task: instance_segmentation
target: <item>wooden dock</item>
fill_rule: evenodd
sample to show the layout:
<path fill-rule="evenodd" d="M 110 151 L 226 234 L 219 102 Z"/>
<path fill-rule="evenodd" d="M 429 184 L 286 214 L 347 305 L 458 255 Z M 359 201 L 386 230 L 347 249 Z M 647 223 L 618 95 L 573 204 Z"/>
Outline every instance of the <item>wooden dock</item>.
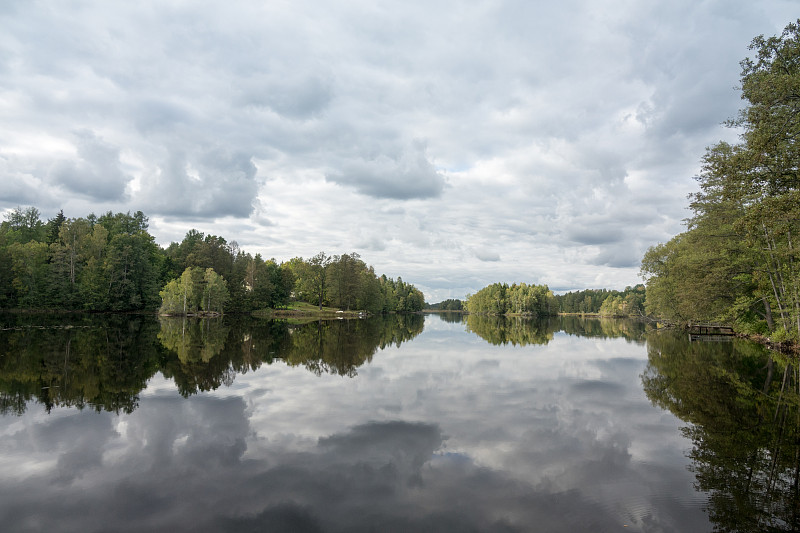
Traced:
<path fill-rule="evenodd" d="M 705 325 L 697 324 L 689 326 L 689 333 L 690 341 L 704 340 L 708 341 L 719 340 L 728 340 L 736 334 L 731 326 L 711 325 Z"/>

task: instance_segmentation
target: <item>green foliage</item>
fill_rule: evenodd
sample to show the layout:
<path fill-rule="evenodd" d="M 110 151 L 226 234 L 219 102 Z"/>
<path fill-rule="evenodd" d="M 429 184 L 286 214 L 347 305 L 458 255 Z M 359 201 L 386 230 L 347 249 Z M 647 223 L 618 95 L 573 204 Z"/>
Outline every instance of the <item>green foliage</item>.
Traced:
<path fill-rule="evenodd" d="M 211 268 L 207 268 L 204 274 L 202 287 L 201 306 L 204 312 L 221 313 L 230 296 L 227 288 L 227 284 L 224 279 Z"/>
<path fill-rule="evenodd" d="M 361 310 L 373 313 L 406 312 L 417 312 L 422 310 L 425 304 L 424 295 L 414 285 L 403 282 L 402 278 L 394 280 L 385 276 L 377 277 L 373 268 L 362 261 L 357 253 L 328 256 L 322 252 L 307 261 L 297 257 L 288 262 L 288 267 L 295 279 L 295 297 L 299 300 L 308 302 L 318 306 L 321 311 L 324 305 L 347 310 Z"/>
<path fill-rule="evenodd" d="M 15 243 L 23 244 L 33 241 L 45 242 L 47 235 L 47 229 L 40 219 L 40 214 L 37 208 L 33 207 L 22 208 L 18 207 L 5 216 L 6 220 L 0 226 L 0 232 L 4 234 L 4 240 L 9 244 Z"/>
<path fill-rule="evenodd" d="M 161 302 L 159 313 L 165 315 L 194 315 L 201 311 L 205 313 L 221 313 L 230 296 L 226 281 L 211 268 L 203 269 L 196 267 L 187 267 L 180 277 L 168 282 L 160 292 Z"/>
<path fill-rule="evenodd" d="M 529 285 L 524 283 L 509 285 L 503 283 L 494 283 L 480 290 L 475 295 L 468 295 L 466 302 L 466 309 L 472 314 L 476 313 L 493 315 L 516 314 L 535 316 L 546 316 L 556 313 L 554 296 L 546 285 Z"/>
<path fill-rule="evenodd" d="M 159 273 L 156 268 L 163 253 L 146 230 L 148 221 L 140 211 L 133 215 L 108 213 L 98 219 L 91 215 L 87 218 L 69 219 L 61 213 L 45 225 L 39 219 L 39 212 L 34 208 L 16 208 L 0 226 L 0 292 L 0 306 L 42 309 L 85 309 L 94 311 L 152 309 L 158 304 Z"/>
<path fill-rule="evenodd" d="M 285 306 L 294 298 L 321 306 L 328 305 L 347 310 L 360 310 L 372 313 L 420 311 L 424 306 L 424 295 L 412 285 L 376 275 L 373 268 L 365 264 L 357 253 L 329 256 L 322 252 L 307 260 L 297 258 L 282 264 L 240 251 L 237 243 L 191 229 L 180 243 L 172 243 L 164 251 L 148 232 L 148 219 L 141 211 L 124 213 L 108 212 L 98 217 L 92 214 L 84 218 L 66 218 L 62 211 L 44 225 L 37 209 L 17 207 L 0 224 L 0 308 L 57 309 L 106 311 L 161 310 L 166 313 L 209 312 L 248 312 Z M 186 289 L 178 279 L 188 270 L 193 273 L 192 289 Z"/>
<path fill-rule="evenodd" d="M 307 261 L 303 261 L 300 257 L 292 263 L 292 270 L 296 280 L 295 288 L 299 299 L 311 303 L 318 304 L 320 311 L 325 303 L 326 293 L 327 270 L 332 258 L 328 256 L 323 252 L 321 252 L 316 255 Z"/>
<path fill-rule="evenodd" d="M 15 241 L 8 249 L 11 258 L 13 277 L 12 284 L 17 293 L 19 304 L 25 307 L 34 308 L 43 308 L 47 306 L 48 281 L 48 247 L 45 242 L 29 241 L 24 244 Z"/>
<path fill-rule="evenodd" d="M 459 299 L 446 299 L 444 301 L 432 304 L 427 305 L 426 309 L 446 311 L 461 311 L 464 307 L 463 302 Z"/>
<path fill-rule="evenodd" d="M 357 253 L 332 256 L 326 270 L 328 300 L 332 306 L 346 310 L 356 309 L 356 304 L 359 299 L 363 281 L 360 273 L 367 271 L 367 265 L 362 261 Z"/>
<path fill-rule="evenodd" d="M 640 284 L 633 287 L 627 287 L 622 291 L 603 289 L 590 289 L 570 292 L 560 295 L 555 295 L 554 300 L 560 313 L 577 313 L 610 315 L 624 317 L 644 315 L 645 286 Z"/>
<path fill-rule="evenodd" d="M 741 77 L 742 97 L 749 103 L 729 125 L 742 129 L 741 142 L 734 145 L 722 142 L 707 149 L 701 173 L 697 178 L 701 190 L 690 198 L 693 216 L 688 220 L 688 230 L 668 242 L 651 248 L 642 259 L 642 274 L 647 280 L 647 311 L 675 322 L 720 321 L 733 322 L 739 330 L 771 332 L 787 339 L 800 340 L 800 250 L 798 246 L 800 223 L 800 158 L 796 145 L 800 127 L 800 24 L 788 24 L 781 36 L 754 39 L 750 47 L 756 57 L 743 60 Z"/>

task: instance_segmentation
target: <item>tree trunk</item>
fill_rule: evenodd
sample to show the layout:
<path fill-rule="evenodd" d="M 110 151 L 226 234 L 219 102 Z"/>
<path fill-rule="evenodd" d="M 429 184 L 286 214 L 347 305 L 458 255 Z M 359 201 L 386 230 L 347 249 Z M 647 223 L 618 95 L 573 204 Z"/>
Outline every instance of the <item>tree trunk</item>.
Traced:
<path fill-rule="evenodd" d="M 767 322 L 768 330 L 770 331 L 774 331 L 774 322 L 772 314 L 771 307 L 766 297 L 762 296 L 762 301 L 764 305 L 765 311 L 765 317 Z"/>

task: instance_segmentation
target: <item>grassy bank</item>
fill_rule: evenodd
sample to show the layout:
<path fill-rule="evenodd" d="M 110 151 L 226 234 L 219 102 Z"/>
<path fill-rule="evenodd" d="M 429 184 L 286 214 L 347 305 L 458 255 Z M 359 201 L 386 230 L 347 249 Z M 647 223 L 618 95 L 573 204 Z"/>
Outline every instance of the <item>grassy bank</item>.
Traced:
<path fill-rule="evenodd" d="M 252 315 L 264 318 L 285 318 L 308 319 L 326 319 L 349 318 L 358 318 L 367 316 L 368 313 L 361 311 L 346 311 L 336 308 L 322 306 L 321 310 L 318 306 L 303 302 L 292 302 L 286 306 L 274 309 L 264 309 L 253 312 Z"/>

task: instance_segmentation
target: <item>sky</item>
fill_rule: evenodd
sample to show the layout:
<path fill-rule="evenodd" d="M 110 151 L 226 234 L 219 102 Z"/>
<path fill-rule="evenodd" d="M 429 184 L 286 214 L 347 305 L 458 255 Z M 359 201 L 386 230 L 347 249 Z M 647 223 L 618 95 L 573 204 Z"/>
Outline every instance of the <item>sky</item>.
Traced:
<path fill-rule="evenodd" d="M 753 37 L 776 35 L 799 15 L 795 2 L 778 0 L 679 0 L 664 2 L 626 0 L 377 2 L 144 0 L 138 2 L 2 0 L 0 16 L 0 213 L 21 206 L 36 206 L 44 218 L 142 210 L 149 218 L 151 235 L 164 247 L 194 229 L 235 241 L 243 251 L 282 261 L 295 257 L 356 252 L 378 272 L 416 284 L 430 302 L 462 297 L 494 282 L 546 284 L 556 292 L 592 288 L 620 289 L 640 282 L 639 263 L 646 249 L 681 232 L 705 148 L 721 140 L 735 141 L 738 133 L 722 125 L 745 105 L 736 89 L 741 66 Z"/>

